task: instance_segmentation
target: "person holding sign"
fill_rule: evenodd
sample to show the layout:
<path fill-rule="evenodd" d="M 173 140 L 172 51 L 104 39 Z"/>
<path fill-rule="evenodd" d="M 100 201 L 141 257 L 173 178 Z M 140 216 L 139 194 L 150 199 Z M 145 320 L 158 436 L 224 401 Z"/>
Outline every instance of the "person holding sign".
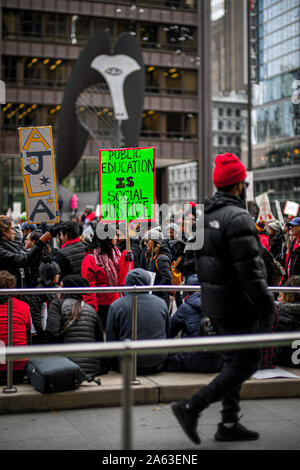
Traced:
<path fill-rule="evenodd" d="M 116 244 L 116 230 L 111 226 L 107 232 L 104 232 L 104 224 L 98 223 L 92 242 L 86 247 L 86 253 L 81 266 L 81 271 L 82 277 L 88 280 L 91 287 L 111 287 L 124 285 L 127 273 L 133 266 L 133 253 L 125 250 L 121 253 Z M 83 299 L 94 308 L 98 314 L 100 318 L 103 330 L 106 331 L 106 322 L 108 310 L 110 305 L 121 296 L 119 293 L 105 293 L 103 294 L 86 294 Z"/>
<path fill-rule="evenodd" d="M 16 287 L 19 288 L 29 287 L 31 283 L 31 279 L 29 278 L 28 267 L 39 263 L 46 242 L 52 238 L 51 234 L 49 232 L 45 232 L 31 249 L 27 251 L 20 250 L 13 242 L 15 235 L 14 225 L 12 221 L 9 217 L 0 214 L 0 270 L 7 270 L 16 277 L 17 281 Z"/>

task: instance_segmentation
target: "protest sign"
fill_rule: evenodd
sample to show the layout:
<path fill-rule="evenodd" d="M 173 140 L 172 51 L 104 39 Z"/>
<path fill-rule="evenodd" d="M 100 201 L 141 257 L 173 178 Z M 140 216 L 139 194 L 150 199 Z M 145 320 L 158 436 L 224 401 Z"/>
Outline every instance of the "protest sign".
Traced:
<path fill-rule="evenodd" d="M 268 193 L 266 192 L 255 197 L 255 201 L 257 205 L 259 208 L 259 213 L 257 221 L 258 222 L 262 221 L 267 223 L 270 222 L 275 219 L 274 215 L 272 213 L 268 195 Z"/>
<path fill-rule="evenodd" d="M 155 191 L 155 147 L 148 148 L 108 149 L 100 150 L 99 184 L 100 210 L 100 218 L 101 222 L 119 221 L 120 222 L 141 221 L 149 221 L 154 219 Z"/>
<path fill-rule="evenodd" d="M 38 224 L 43 222 L 48 223 L 59 223 L 55 172 L 53 148 L 52 126 L 44 126 L 42 127 L 35 127 L 19 128 L 19 139 L 20 149 L 26 212 L 27 216 L 27 222 Z"/>
<path fill-rule="evenodd" d="M 293 201 L 286 201 L 283 213 L 286 215 L 290 215 L 296 217 L 298 213 L 299 209 L 299 204 Z"/>
<path fill-rule="evenodd" d="M 246 180 L 249 185 L 247 189 L 247 201 L 253 201 L 255 200 L 254 195 L 254 172 L 252 171 L 247 171 L 247 176 Z"/>
<path fill-rule="evenodd" d="M 277 212 L 279 222 L 280 220 L 281 228 L 284 229 L 285 223 L 284 225 L 284 220 L 283 215 L 281 209 L 280 202 L 277 200 L 275 200 L 275 204 Z"/>

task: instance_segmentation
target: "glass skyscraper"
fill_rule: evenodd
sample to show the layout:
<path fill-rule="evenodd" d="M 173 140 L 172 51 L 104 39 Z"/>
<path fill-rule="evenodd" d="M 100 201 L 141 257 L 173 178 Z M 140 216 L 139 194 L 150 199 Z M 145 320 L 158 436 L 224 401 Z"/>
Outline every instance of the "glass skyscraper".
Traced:
<path fill-rule="evenodd" d="M 258 0 L 257 5 L 258 24 L 257 33 L 258 81 L 253 87 L 253 110 L 252 114 L 253 130 L 253 168 L 255 169 L 256 193 L 270 191 L 274 198 L 283 201 L 287 199 L 300 199 L 300 133 L 299 112 L 300 104 L 295 103 L 292 96 L 296 86 L 300 87 L 300 63 L 300 0 Z"/>

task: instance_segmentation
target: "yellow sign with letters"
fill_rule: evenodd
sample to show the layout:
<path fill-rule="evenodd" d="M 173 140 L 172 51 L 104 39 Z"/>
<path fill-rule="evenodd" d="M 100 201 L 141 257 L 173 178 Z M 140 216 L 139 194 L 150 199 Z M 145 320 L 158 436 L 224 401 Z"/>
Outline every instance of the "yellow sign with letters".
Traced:
<path fill-rule="evenodd" d="M 27 222 L 38 224 L 43 222 L 48 223 L 59 223 L 56 182 L 53 146 L 52 126 L 44 126 L 42 127 L 35 127 L 19 128 L 19 138 L 25 202 L 27 218 Z"/>

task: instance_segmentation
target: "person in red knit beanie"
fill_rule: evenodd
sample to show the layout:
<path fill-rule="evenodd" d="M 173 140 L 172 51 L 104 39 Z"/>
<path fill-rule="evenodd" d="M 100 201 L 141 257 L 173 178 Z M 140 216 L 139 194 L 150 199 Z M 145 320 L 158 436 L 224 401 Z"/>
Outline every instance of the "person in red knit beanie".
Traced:
<path fill-rule="evenodd" d="M 204 200 L 204 245 L 194 255 L 196 262 L 198 279 L 201 286 L 201 306 L 202 314 L 210 319 L 217 335 L 234 335 L 254 333 L 271 330 L 274 316 L 274 300 L 269 292 L 259 243 L 253 219 L 246 210 L 246 170 L 244 164 L 233 154 L 216 155 L 213 179 L 217 191 L 212 197 Z M 210 383 L 201 389 L 188 400 L 174 403 L 171 408 L 183 430 L 194 443 L 200 444 L 200 438 L 197 431 L 198 419 L 201 414 L 210 404 L 218 401 L 222 402 L 221 420 L 215 435 L 217 441 L 257 440 L 260 434 L 248 429 L 239 422 L 240 400 L 240 391 L 243 382 L 251 377 L 261 364 L 261 351 L 257 349 L 222 351 L 223 369 Z"/>
<path fill-rule="evenodd" d="M 234 184 L 242 182 L 246 179 L 246 169 L 243 163 L 239 159 L 238 157 L 231 153 L 226 153 L 215 156 L 215 167 L 213 173 L 213 182 L 217 189 L 218 188 L 227 187 Z"/>

